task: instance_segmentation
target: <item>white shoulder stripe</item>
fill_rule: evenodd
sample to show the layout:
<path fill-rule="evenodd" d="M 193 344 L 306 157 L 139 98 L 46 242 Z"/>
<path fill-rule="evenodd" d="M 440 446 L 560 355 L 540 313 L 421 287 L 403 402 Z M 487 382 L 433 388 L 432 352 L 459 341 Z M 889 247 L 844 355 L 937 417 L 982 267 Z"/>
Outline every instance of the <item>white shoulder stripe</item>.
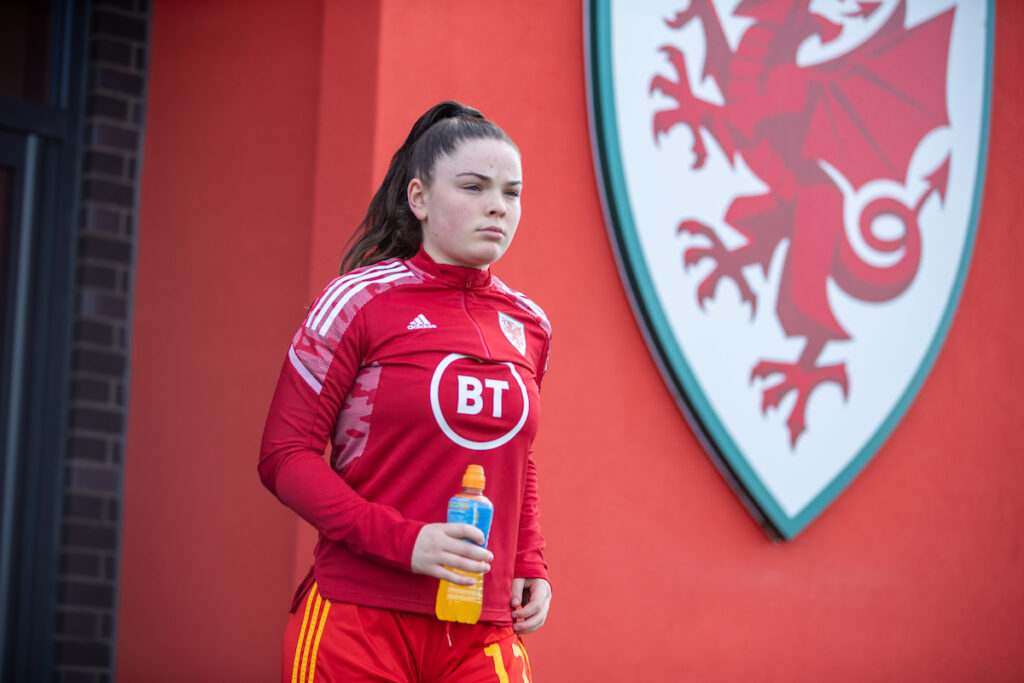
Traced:
<path fill-rule="evenodd" d="M 326 336 L 327 333 L 335 319 L 349 300 L 364 289 L 373 284 L 383 284 L 393 282 L 400 279 L 408 277 L 416 277 L 413 273 L 403 267 L 403 271 L 391 275 L 380 279 L 373 279 L 365 280 L 354 285 L 335 303 L 330 313 L 317 331 L 322 336 Z"/>
<path fill-rule="evenodd" d="M 343 288 L 358 278 L 389 269 L 393 269 L 396 264 L 383 265 L 378 264 L 362 270 L 356 273 L 352 273 L 336 278 L 326 287 L 319 300 L 307 316 L 307 325 L 314 317 L 319 316 L 321 311 L 327 306 L 329 307 L 329 300 L 336 295 L 336 291 Z"/>
<path fill-rule="evenodd" d="M 294 368 L 298 373 L 315 392 L 319 395 L 322 390 L 322 385 L 309 371 L 302 363 L 295 352 L 294 347 L 290 346 L 288 356 Z"/>
<path fill-rule="evenodd" d="M 549 323 L 546 315 L 543 310 L 530 299 L 518 293 L 513 291 L 513 294 L 521 301 L 541 319 L 546 323 Z"/>
<path fill-rule="evenodd" d="M 357 285 L 362 282 L 397 272 L 405 273 L 409 272 L 400 261 L 386 266 L 378 266 L 340 278 L 329 287 L 319 303 L 307 318 L 306 326 L 312 328 L 318 327 L 323 319 L 332 308 L 335 302 L 348 287 Z"/>
<path fill-rule="evenodd" d="M 313 328 L 318 326 L 333 304 L 346 288 L 365 280 L 384 275 L 405 270 L 405 266 L 400 261 L 388 264 L 378 264 L 336 279 L 328 288 L 315 308 L 307 318 L 307 326 Z"/>
<path fill-rule="evenodd" d="M 511 288 L 503 282 L 497 281 L 505 292 L 513 296 L 524 306 L 542 320 L 544 324 L 550 328 L 550 322 L 542 309 L 525 295 Z"/>

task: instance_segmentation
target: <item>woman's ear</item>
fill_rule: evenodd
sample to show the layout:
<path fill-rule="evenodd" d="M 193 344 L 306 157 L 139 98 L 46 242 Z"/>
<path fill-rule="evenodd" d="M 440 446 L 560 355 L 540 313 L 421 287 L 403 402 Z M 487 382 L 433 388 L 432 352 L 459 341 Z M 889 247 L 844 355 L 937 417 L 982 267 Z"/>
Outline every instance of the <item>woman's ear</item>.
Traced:
<path fill-rule="evenodd" d="M 408 203 L 413 213 L 419 221 L 427 220 L 427 189 L 420 178 L 413 178 L 410 182 L 407 189 L 407 195 Z"/>

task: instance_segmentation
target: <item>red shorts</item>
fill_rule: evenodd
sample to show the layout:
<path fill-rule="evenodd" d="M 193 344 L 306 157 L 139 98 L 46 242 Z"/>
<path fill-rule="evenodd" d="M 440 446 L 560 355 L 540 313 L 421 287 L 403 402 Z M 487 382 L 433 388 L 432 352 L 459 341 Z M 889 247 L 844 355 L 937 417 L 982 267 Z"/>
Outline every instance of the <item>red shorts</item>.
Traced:
<path fill-rule="evenodd" d="M 512 628 L 480 623 L 473 625 L 443 622 L 429 616 L 329 601 L 319 594 L 315 582 L 289 620 L 284 639 L 282 681 L 298 683 L 317 681 L 369 681 L 415 683 L 455 682 L 476 683 L 532 683 L 532 678 L 525 647 Z"/>

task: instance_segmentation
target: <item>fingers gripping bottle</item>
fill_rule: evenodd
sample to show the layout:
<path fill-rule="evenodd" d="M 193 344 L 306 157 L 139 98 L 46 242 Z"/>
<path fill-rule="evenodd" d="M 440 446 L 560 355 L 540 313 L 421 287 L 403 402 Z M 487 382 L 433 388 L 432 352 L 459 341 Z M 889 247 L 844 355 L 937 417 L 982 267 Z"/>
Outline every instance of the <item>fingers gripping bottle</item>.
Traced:
<path fill-rule="evenodd" d="M 484 547 L 486 547 L 493 515 L 493 505 L 483 494 L 485 483 L 483 468 L 478 465 L 468 465 L 462 481 L 463 490 L 449 500 L 447 515 L 447 523 L 466 523 L 478 527 L 484 534 Z M 458 574 L 475 578 L 473 586 L 465 586 L 453 584 L 445 580 L 441 580 L 436 599 L 436 616 L 440 620 L 474 624 L 480 619 L 482 604 L 483 575 L 455 569 L 451 570 Z"/>

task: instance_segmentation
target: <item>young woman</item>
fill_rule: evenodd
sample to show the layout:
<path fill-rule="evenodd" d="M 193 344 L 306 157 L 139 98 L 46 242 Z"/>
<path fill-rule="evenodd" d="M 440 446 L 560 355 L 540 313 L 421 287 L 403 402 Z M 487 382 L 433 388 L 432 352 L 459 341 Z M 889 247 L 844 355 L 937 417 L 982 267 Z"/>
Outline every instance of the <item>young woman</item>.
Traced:
<path fill-rule="evenodd" d="M 546 620 L 551 594 L 538 519 L 537 476 L 530 449 L 538 424 L 539 392 L 549 353 L 550 326 L 541 308 L 488 272 L 510 244 L 519 223 L 522 175 L 519 151 L 503 131 L 476 111 L 452 101 L 431 107 L 415 124 L 392 162 L 343 261 L 342 272 L 313 303 L 288 352 L 267 418 L 258 471 L 266 488 L 320 531 L 312 569 L 297 591 L 285 637 L 283 680 L 466 681 L 531 681 L 528 661 L 520 636 L 538 629 Z M 486 550 L 482 532 L 470 525 L 444 523 L 448 498 L 459 491 L 468 464 L 481 464 L 486 474 L 486 495 L 496 507 Z M 450 568 L 485 573 L 481 622 L 475 625 L 441 622 L 434 615 L 438 578 L 465 585 L 473 583 Z M 331 443 L 330 466 L 321 456 Z"/>

